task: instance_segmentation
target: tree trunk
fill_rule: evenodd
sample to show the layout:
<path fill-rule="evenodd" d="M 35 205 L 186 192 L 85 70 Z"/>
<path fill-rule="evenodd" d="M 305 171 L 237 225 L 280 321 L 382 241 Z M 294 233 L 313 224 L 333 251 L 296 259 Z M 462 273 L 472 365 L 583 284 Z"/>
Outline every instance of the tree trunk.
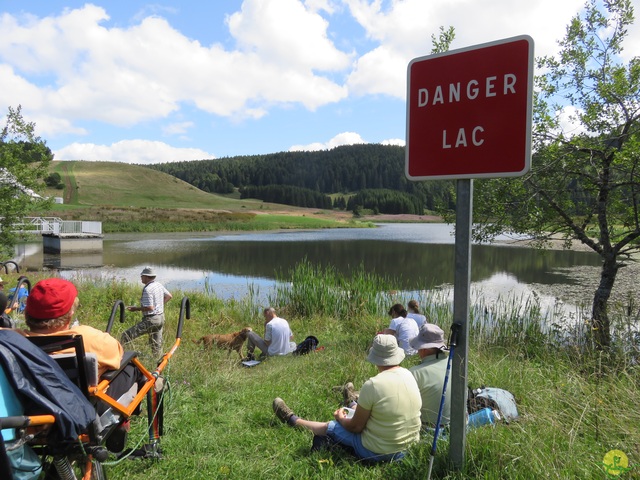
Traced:
<path fill-rule="evenodd" d="M 619 267 L 615 255 L 605 259 L 602 267 L 600 281 L 599 285 L 595 292 L 592 307 L 592 327 L 593 335 L 597 349 L 602 350 L 607 349 L 611 344 L 610 321 L 608 315 L 608 303 Z"/>

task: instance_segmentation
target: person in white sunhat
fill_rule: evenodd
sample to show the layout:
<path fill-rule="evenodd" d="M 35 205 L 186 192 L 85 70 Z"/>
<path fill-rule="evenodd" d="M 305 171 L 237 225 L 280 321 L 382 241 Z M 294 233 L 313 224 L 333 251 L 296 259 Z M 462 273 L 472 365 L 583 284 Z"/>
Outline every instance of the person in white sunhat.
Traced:
<path fill-rule="evenodd" d="M 313 450 L 325 446 L 340 445 L 346 447 L 360 459 L 373 462 L 398 460 L 404 457 L 407 448 L 419 441 L 421 399 L 419 389 L 411 373 L 399 365 L 405 357 L 404 351 L 399 348 L 395 336 L 379 333 L 374 339 L 366 360 L 376 366 L 378 373 L 363 384 L 357 397 L 357 404 L 352 404 L 354 410 L 353 415 L 342 407 L 333 412 L 334 420 L 327 422 L 321 422 L 302 419 L 294 414 L 281 398 L 274 399 L 273 408 L 275 415 L 282 421 L 291 426 L 298 426 L 311 430 L 314 435 Z M 345 401 L 350 392 L 345 391 Z"/>
<path fill-rule="evenodd" d="M 161 283 L 156 281 L 156 274 L 152 267 L 145 267 L 140 274 L 142 282 L 144 286 L 142 292 L 140 306 L 128 306 L 126 310 L 134 312 L 138 311 L 142 313 L 142 320 L 135 325 L 124 332 L 121 337 L 121 342 L 123 346 L 140 336 L 147 334 L 149 335 L 149 341 L 154 359 L 159 360 L 163 353 L 163 344 L 162 339 L 164 323 L 165 323 L 164 308 L 165 303 L 172 299 L 172 295 Z"/>

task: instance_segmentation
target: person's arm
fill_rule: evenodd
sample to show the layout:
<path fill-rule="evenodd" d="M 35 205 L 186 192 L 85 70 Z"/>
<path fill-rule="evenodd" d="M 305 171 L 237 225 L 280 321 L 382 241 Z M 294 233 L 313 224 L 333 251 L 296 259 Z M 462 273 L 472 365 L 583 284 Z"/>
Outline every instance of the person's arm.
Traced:
<path fill-rule="evenodd" d="M 266 346 L 270 346 L 272 342 L 272 329 L 270 324 L 269 326 L 269 321 L 265 321 L 265 334 L 264 339 Z"/>
<path fill-rule="evenodd" d="M 165 287 L 164 292 L 163 300 L 165 304 L 173 298 L 171 293 L 170 293 Z"/>
<path fill-rule="evenodd" d="M 382 333 L 385 334 L 396 335 L 397 328 L 398 326 L 397 317 L 392 319 L 388 327 L 384 329 L 383 329 Z"/>
<path fill-rule="evenodd" d="M 340 408 L 334 412 L 334 417 L 337 422 L 340 423 L 343 428 L 352 433 L 359 433 L 363 431 L 372 412 L 360 406 L 356 405 L 354 414 L 352 418 L 346 418 L 346 411 L 342 408 Z"/>

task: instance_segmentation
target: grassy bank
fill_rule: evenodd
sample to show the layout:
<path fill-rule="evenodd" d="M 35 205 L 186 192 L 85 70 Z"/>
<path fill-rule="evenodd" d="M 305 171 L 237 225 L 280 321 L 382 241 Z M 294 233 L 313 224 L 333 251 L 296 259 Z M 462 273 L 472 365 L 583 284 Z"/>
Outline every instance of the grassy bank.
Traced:
<path fill-rule="evenodd" d="M 295 215 L 273 213 L 231 212 L 201 209 L 168 209 L 144 207 L 86 207 L 84 208 L 69 208 L 47 212 L 46 216 L 55 216 L 64 220 L 93 221 L 101 221 L 104 233 L 141 233 L 164 232 L 206 232 L 229 231 L 257 231 L 287 229 L 355 228 L 372 227 L 374 223 L 352 219 L 333 219 L 323 212 Z"/>
<path fill-rule="evenodd" d="M 191 304 L 191 318 L 185 322 L 182 343 L 171 361 L 167 376 L 171 386 L 165 409 L 164 459 L 158 462 L 130 461 L 106 466 L 108 476 L 120 479 L 173 478 L 188 479 L 221 478 L 261 478 L 406 479 L 425 478 L 429 457 L 430 439 L 412 448 L 403 463 L 364 466 L 341 451 L 310 453 L 311 433 L 281 424 L 271 412 L 272 399 L 280 395 L 300 416 L 328 421 L 341 398 L 332 388 L 352 380 L 357 387 L 376 372 L 363 358 L 374 333 L 389 323 L 386 309 L 393 300 L 407 301 L 390 293 L 378 294 L 380 286 L 394 281 L 358 275 L 350 279 L 303 264 L 288 275 L 295 279 L 290 290 L 280 290 L 272 300 L 280 315 L 289 320 L 298 342 L 311 333 L 319 338 L 324 350 L 304 357 L 272 358 L 249 370 L 238 365 L 238 358 L 218 350 L 204 350 L 190 341 L 210 332 L 231 332 L 248 325 L 262 333 L 261 307 L 250 297 L 224 302 L 207 293 L 188 293 Z M 632 469 L 616 478 L 636 478 L 640 473 L 640 412 L 636 406 L 640 385 L 637 362 L 637 344 L 630 343 L 610 357 L 591 352 L 586 341 L 569 343 L 546 325 L 534 303 L 523 309 L 514 305 L 494 305 L 494 310 L 474 309 L 470 320 L 469 385 L 504 387 L 517 397 L 520 421 L 472 430 L 467 434 L 465 472 L 448 471 L 446 442 L 440 443 L 432 478 L 460 479 L 475 478 L 498 479 L 605 479 L 602 462 L 608 451 L 618 449 L 628 456 Z M 140 296 L 140 285 L 77 278 L 82 306 L 77 314 L 80 322 L 104 328 L 115 299 L 134 304 Z M 421 298 L 433 322 L 449 332 L 452 311 L 443 298 Z M 182 292 L 174 292 L 174 300 L 167 305 L 166 344 L 175 332 Z M 145 440 L 145 414 L 135 419 L 130 444 Z M 138 319 L 128 312 L 126 324 L 116 323 L 113 332 L 116 336 Z M 145 339 L 139 339 L 135 348 L 148 353 Z M 408 358 L 402 365 L 413 366 L 418 359 Z M 487 313 L 491 313 L 492 328 L 487 328 Z"/>

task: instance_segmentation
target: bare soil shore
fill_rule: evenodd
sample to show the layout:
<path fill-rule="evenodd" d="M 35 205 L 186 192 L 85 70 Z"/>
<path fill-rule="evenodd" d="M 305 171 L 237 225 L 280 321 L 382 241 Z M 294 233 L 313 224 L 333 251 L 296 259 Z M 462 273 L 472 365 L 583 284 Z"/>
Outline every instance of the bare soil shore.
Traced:
<path fill-rule="evenodd" d="M 600 281 L 601 268 L 597 266 L 579 266 L 555 270 L 564 274 L 573 280 L 573 284 L 552 285 L 542 284 L 532 284 L 531 288 L 541 294 L 553 296 L 565 302 L 580 306 L 584 305 L 590 308 L 593 300 L 594 295 Z M 640 260 L 637 256 L 633 259 L 624 261 L 625 266 L 619 269 L 615 281 L 610 300 L 610 304 L 612 308 L 620 307 L 635 306 L 634 311 L 640 310 L 640 288 L 638 288 L 638 280 L 640 276 Z M 577 251 L 592 251 L 589 247 L 579 242 L 573 242 L 571 249 Z M 552 240 L 548 248 L 560 250 L 564 249 L 564 243 L 560 240 Z M 514 240 L 498 242 L 504 244 L 522 246 L 528 245 L 528 241 Z"/>

